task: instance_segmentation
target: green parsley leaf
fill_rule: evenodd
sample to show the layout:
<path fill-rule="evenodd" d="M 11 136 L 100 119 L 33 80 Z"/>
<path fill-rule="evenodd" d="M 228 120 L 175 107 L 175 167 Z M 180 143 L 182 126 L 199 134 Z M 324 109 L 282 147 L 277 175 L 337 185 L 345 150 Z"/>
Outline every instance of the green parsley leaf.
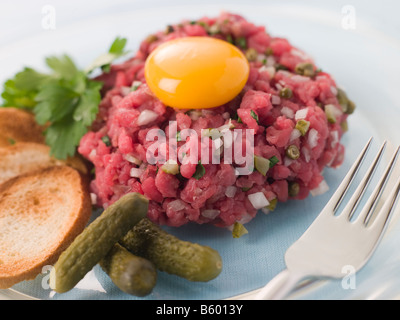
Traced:
<path fill-rule="evenodd" d="M 108 52 L 95 61 L 87 71 L 80 70 L 68 55 L 46 57 L 45 62 L 51 71 L 47 73 L 42 73 L 30 68 L 26 68 L 4 83 L 4 89 L 2 93 L 3 106 L 10 106 L 18 108 L 32 108 L 37 122 L 42 125 L 46 124 L 47 128 L 45 132 L 46 142 L 50 147 L 53 156 L 61 160 L 74 155 L 82 137 L 89 129 L 96 117 L 101 99 L 100 91 L 102 87 L 102 83 L 90 79 L 87 74 L 96 68 L 108 66 L 115 59 L 125 54 L 126 39 L 117 37 L 112 44 Z"/>
<path fill-rule="evenodd" d="M 201 161 L 199 161 L 196 167 L 196 170 L 192 177 L 196 179 L 197 180 L 198 180 L 204 176 L 206 172 L 205 168 L 204 167 L 201 163 Z"/>
<path fill-rule="evenodd" d="M 255 119 L 257 122 L 258 124 L 259 120 L 257 113 L 255 111 L 251 110 L 250 113 L 253 119 Z"/>
<path fill-rule="evenodd" d="M 54 71 L 54 75 L 59 78 L 64 78 L 62 79 L 70 80 L 74 78 L 79 71 L 75 64 L 70 57 L 64 54 L 63 56 L 59 57 L 54 56 L 48 57 L 45 60 L 47 65 Z"/>
<path fill-rule="evenodd" d="M 76 152 L 76 148 L 79 144 L 81 138 L 87 131 L 87 127 L 81 122 L 73 121 L 72 117 L 73 116 L 69 115 L 60 121 L 53 123 L 47 128 L 46 133 L 46 144 L 51 147 L 51 154 L 57 158 L 61 159 L 65 159 L 69 156 L 73 156 Z"/>
<path fill-rule="evenodd" d="M 124 54 L 124 49 L 126 45 L 128 39 L 124 38 L 117 37 L 112 44 L 109 50 L 110 53 L 119 54 Z"/>
<path fill-rule="evenodd" d="M 127 40 L 128 39 L 117 37 L 112 44 L 108 52 L 104 54 L 99 56 L 92 64 L 85 69 L 85 73 L 89 74 L 97 68 L 101 68 L 104 72 L 109 72 L 110 70 L 110 66 L 113 61 L 127 54 L 129 52 L 124 50 Z"/>
<path fill-rule="evenodd" d="M 48 75 L 42 74 L 30 68 L 24 68 L 24 70 L 17 73 L 13 79 L 7 80 L 4 84 L 4 90 L 2 94 L 3 102 L 3 106 L 7 106 L 19 108 L 33 108 L 36 104 L 34 99 L 39 89 L 39 87 L 48 77 Z"/>
<path fill-rule="evenodd" d="M 111 146 L 111 142 L 109 137 L 106 135 L 105 137 L 104 135 L 101 139 L 104 144 L 108 147 L 109 146 Z"/>
<path fill-rule="evenodd" d="M 279 161 L 279 160 L 276 156 L 272 156 L 269 160 L 270 161 L 269 166 L 271 168 L 276 165 Z"/>

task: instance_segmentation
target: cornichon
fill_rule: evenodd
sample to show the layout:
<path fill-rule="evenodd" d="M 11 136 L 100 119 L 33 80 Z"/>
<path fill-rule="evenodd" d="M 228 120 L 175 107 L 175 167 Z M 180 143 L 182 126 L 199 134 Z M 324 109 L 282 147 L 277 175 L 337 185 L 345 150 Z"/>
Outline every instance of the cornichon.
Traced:
<path fill-rule="evenodd" d="M 216 278 L 222 270 L 222 260 L 218 252 L 210 247 L 181 240 L 174 236 L 166 232 L 146 218 L 141 221 L 120 240 L 120 244 L 133 253 L 143 257 L 152 261 L 159 270 L 182 277 L 191 281 L 201 281 L 205 282 Z"/>
<path fill-rule="evenodd" d="M 143 196 L 137 193 L 130 193 L 122 197 L 109 207 L 84 230 L 60 256 L 50 274 L 50 287 L 60 293 L 66 292 L 72 289 L 111 249 L 121 238 L 141 220 L 146 216 L 148 208 L 148 200 Z"/>
<path fill-rule="evenodd" d="M 151 293 L 156 284 L 157 278 L 157 270 L 153 263 L 146 259 L 132 254 L 126 249 L 117 243 L 113 247 L 110 251 L 99 263 L 101 267 L 108 275 L 115 285 L 124 292 L 136 296 L 142 297 Z"/>

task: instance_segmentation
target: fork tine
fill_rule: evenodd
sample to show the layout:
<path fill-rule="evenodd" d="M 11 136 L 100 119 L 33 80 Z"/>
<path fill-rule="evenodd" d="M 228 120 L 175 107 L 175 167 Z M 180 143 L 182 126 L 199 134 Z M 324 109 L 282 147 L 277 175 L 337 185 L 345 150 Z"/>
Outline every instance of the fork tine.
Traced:
<path fill-rule="evenodd" d="M 385 171 L 378 184 L 373 191 L 372 195 L 369 198 L 362 211 L 356 221 L 357 222 L 363 223 L 367 225 L 378 202 L 389 179 L 391 173 L 394 167 L 396 161 L 400 153 L 400 147 L 398 147 L 391 159 L 391 160 L 387 166 Z M 397 197 L 397 195 L 393 193 L 388 199 L 391 199 L 392 196 Z M 385 211 L 382 207 L 382 212 L 386 212 Z M 382 215 L 380 211 L 379 215 Z M 396 199 L 394 197 L 393 201 Z M 387 214 L 391 213 L 389 211 Z M 390 209 L 386 209 L 386 211 L 388 210 Z"/>
<path fill-rule="evenodd" d="M 348 172 L 335 192 L 329 201 L 326 205 L 323 211 L 329 212 L 333 212 L 333 215 L 337 210 L 348 190 L 362 163 L 371 144 L 373 138 L 371 137 Z"/>
<path fill-rule="evenodd" d="M 379 232 L 381 238 L 384 231 L 387 226 L 391 216 L 394 211 L 396 204 L 400 194 L 400 176 L 395 185 L 383 206 L 376 216 L 375 220 L 368 224 L 367 228 L 371 229 L 374 232 Z"/>
<path fill-rule="evenodd" d="M 382 145 L 378 153 L 373 162 L 369 168 L 367 172 L 349 201 L 341 214 L 346 215 L 350 221 L 355 212 L 374 174 L 378 166 L 379 161 L 382 157 L 384 151 L 387 144 L 386 140 Z"/>

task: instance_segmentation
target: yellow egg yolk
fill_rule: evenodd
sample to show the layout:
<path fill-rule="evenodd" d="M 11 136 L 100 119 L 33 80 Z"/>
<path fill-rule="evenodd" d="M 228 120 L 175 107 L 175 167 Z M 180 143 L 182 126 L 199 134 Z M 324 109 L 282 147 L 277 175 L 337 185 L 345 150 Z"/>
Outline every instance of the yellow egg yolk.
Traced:
<path fill-rule="evenodd" d="M 209 37 L 187 37 L 169 41 L 156 48 L 148 57 L 145 64 L 145 77 L 150 90 L 167 106 L 180 109 L 197 109 L 217 107 L 227 103 L 240 93 L 247 81 L 249 74 L 249 64 L 243 53 L 235 46 L 225 41 Z"/>

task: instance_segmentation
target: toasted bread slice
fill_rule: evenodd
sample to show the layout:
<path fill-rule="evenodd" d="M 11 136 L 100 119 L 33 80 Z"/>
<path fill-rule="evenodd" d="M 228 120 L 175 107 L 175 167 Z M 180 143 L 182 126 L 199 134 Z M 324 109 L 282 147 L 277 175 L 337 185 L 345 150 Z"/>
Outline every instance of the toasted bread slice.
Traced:
<path fill-rule="evenodd" d="M 0 148 L 0 183 L 17 176 L 23 174 L 39 169 L 51 166 L 60 165 L 64 165 L 66 164 L 76 169 L 82 173 L 87 175 L 87 169 L 83 161 L 76 157 L 75 158 L 71 158 L 65 161 L 58 160 L 50 156 L 50 148 L 42 144 L 21 142 L 7 147 Z"/>
<path fill-rule="evenodd" d="M 55 263 L 62 251 L 64 251 L 78 234 L 82 232 L 89 220 L 91 213 L 91 202 L 86 179 L 81 176 L 78 171 L 67 166 L 55 166 L 33 172 L 13 178 L 0 185 L 0 288 L 8 288 L 21 281 L 33 279 L 41 272 L 43 266 Z"/>
<path fill-rule="evenodd" d="M 20 109 L 12 108 L 6 107 L 8 108 L 0 108 L 0 146 L 6 146 L 11 145 L 17 142 L 29 142 L 44 143 L 45 139 L 43 134 L 44 128 L 38 125 L 33 114 L 26 111 Z"/>

